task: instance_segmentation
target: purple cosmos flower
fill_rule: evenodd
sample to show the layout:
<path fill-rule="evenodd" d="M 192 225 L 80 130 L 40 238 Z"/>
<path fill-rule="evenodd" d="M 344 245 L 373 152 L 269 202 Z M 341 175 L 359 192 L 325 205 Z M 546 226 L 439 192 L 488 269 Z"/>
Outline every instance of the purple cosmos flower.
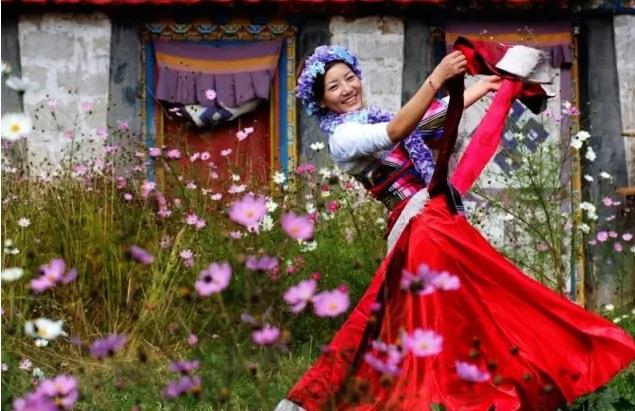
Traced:
<path fill-rule="evenodd" d="M 127 337 L 124 335 L 112 334 L 107 337 L 102 339 L 98 339 L 93 342 L 90 347 L 90 352 L 91 356 L 95 358 L 100 359 L 113 356 L 116 352 L 120 351 L 127 342 Z"/>
<path fill-rule="evenodd" d="M 191 393 L 194 395 L 200 394 L 201 390 L 201 380 L 199 376 L 182 376 L 179 380 L 171 382 L 164 389 L 162 393 L 165 398 L 169 399 L 173 399 L 185 394 Z"/>
<path fill-rule="evenodd" d="M 460 361 L 455 361 L 455 365 L 457 374 L 461 379 L 472 382 L 484 382 L 489 380 L 490 376 L 488 372 L 482 371 L 475 365 Z"/>
<path fill-rule="evenodd" d="M 135 245 L 131 245 L 127 251 L 127 255 L 132 259 L 144 265 L 148 265 L 153 263 L 153 256 L 149 252 L 142 248 Z"/>
<path fill-rule="evenodd" d="M 255 256 L 249 256 L 246 258 L 245 265 L 246 269 L 253 271 L 273 271 L 277 270 L 279 266 L 278 259 L 275 257 L 265 255 L 259 258 Z"/>
<path fill-rule="evenodd" d="M 317 281 L 312 279 L 302 281 L 296 285 L 289 288 L 285 293 L 283 297 L 286 302 L 291 306 L 290 309 L 293 313 L 298 313 L 304 309 L 307 304 L 313 297 L 317 288 Z"/>
<path fill-rule="evenodd" d="M 278 327 L 272 326 L 266 324 L 262 329 L 256 330 L 252 332 L 252 338 L 253 342 L 259 345 L 271 345 L 277 341 L 280 335 L 280 331 Z"/>
<path fill-rule="evenodd" d="M 252 230 L 256 229 L 267 212 L 266 205 L 266 198 L 262 196 L 255 196 L 251 194 L 247 194 L 237 201 L 233 202 L 229 211 L 229 216 L 231 220 L 246 227 L 247 229 Z"/>
<path fill-rule="evenodd" d="M 403 348 L 407 351 L 411 352 L 416 357 L 425 357 L 435 355 L 442 351 L 443 337 L 433 331 L 416 328 L 412 334 L 402 333 L 402 338 Z"/>
<path fill-rule="evenodd" d="M 334 317 L 344 313 L 348 309 L 350 302 L 348 293 L 343 292 L 337 288 L 331 291 L 324 291 L 316 295 L 312 298 L 315 314 L 320 317 Z"/>
<path fill-rule="evenodd" d="M 44 292 L 46 290 L 55 286 L 59 283 L 67 284 L 75 280 L 77 276 L 77 270 L 72 269 L 65 273 L 66 266 L 64 260 L 60 258 L 56 259 L 52 259 L 48 264 L 40 266 L 40 276 L 31 281 L 30 286 L 33 292 L 38 293 Z"/>
<path fill-rule="evenodd" d="M 231 278 L 232 272 L 230 265 L 226 262 L 222 262 L 220 263 L 213 263 L 201 272 L 195 284 L 195 288 L 200 296 L 208 296 L 219 292 L 228 287 Z"/>
<path fill-rule="evenodd" d="M 171 363 L 169 367 L 170 370 L 184 375 L 188 375 L 199 369 L 199 361 L 195 360 L 191 361 L 187 361 L 176 361 Z"/>
<path fill-rule="evenodd" d="M 312 240 L 314 228 L 313 221 L 309 217 L 296 215 L 292 212 L 286 212 L 281 219 L 281 224 L 284 231 L 288 236 L 296 240 L 304 240 L 302 241 Z"/>
<path fill-rule="evenodd" d="M 14 403 L 14 410 L 29 411 L 67 410 L 72 408 L 79 396 L 77 380 L 74 377 L 66 375 L 60 375 L 54 378 L 43 380 L 34 391 L 21 398 L 16 399 Z"/>

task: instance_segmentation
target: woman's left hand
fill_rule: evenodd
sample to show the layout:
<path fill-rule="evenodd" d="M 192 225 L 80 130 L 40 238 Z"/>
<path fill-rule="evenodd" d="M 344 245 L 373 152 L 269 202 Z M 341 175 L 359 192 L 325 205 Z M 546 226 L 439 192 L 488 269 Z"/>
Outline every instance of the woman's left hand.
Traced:
<path fill-rule="evenodd" d="M 502 77 L 501 77 L 494 75 L 484 77 L 480 81 L 487 92 L 496 91 L 499 89 L 502 82 Z"/>

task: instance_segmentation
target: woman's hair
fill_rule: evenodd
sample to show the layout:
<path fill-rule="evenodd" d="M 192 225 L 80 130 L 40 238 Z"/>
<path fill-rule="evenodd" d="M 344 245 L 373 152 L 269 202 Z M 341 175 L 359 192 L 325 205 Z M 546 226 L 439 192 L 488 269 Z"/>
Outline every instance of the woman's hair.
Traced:
<path fill-rule="evenodd" d="M 329 70 L 332 67 L 336 64 L 341 63 L 346 64 L 353 72 L 353 69 L 350 64 L 342 60 L 335 60 L 326 64 L 324 69 L 324 73 L 317 75 L 313 84 L 312 89 L 314 97 L 317 102 L 321 101 L 324 95 L 325 90 L 325 86 L 324 82 L 326 74 Z"/>

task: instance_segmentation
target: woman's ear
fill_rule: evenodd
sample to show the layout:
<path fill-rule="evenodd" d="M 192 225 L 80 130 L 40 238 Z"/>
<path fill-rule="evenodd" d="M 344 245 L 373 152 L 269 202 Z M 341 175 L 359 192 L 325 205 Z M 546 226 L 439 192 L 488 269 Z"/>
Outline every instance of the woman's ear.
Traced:
<path fill-rule="evenodd" d="M 324 104 L 323 100 L 321 100 L 318 102 L 318 106 L 321 108 L 325 108 L 325 104 Z"/>

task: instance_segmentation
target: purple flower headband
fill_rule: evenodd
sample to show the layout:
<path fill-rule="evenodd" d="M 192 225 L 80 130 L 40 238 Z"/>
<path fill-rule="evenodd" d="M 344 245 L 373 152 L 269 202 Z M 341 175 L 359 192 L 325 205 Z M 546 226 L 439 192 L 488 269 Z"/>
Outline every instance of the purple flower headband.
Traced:
<path fill-rule="evenodd" d="M 359 67 L 357 59 L 350 51 L 343 46 L 339 45 L 327 46 L 323 45 L 316 48 L 313 54 L 306 59 L 304 68 L 298 79 L 296 90 L 296 95 L 302 102 L 308 115 L 321 115 L 324 110 L 318 106 L 313 90 L 313 85 L 317 77 L 325 73 L 325 66 L 329 63 L 335 61 L 341 61 L 347 63 L 352 69 L 357 76 L 361 78 L 361 70 Z"/>

